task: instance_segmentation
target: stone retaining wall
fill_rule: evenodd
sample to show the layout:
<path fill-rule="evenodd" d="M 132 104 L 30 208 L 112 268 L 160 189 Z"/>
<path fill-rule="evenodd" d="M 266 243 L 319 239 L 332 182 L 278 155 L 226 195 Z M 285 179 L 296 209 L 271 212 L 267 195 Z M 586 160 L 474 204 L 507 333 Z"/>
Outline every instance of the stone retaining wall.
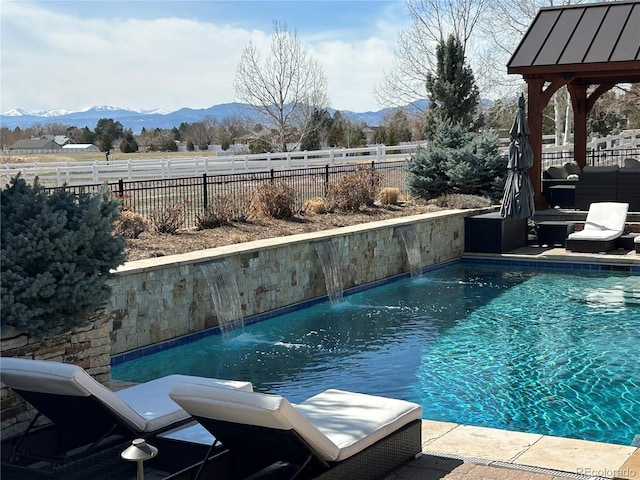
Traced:
<path fill-rule="evenodd" d="M 36 338 L 17 331 L 11 332 L 3 332 L 0 349 L 2 357 L 13 357 L 43 360 L 49 360 L 75 364 L 82 367 L 102 384 L 108 385 L 111 380 L 111 362 L 109 334 L 110 324 L 104 310 L 89 316 L 86 321 L 73 327 L 61 327 L 45 338 Z M 3 386 L 0 390 L 0 405 L 1 415 L 0 440 L 6 439 L 23 432 L 35 414 L 34 409 L 9 389 Z M 0 358 L 0 370 L 2 366 Z"/>
<path fill-rule="evenodd" d="M 118 354 L 217 326 L 218 321 L 209 287 L 201 266 L 212 262 L 227 261 L 238 285 L 242 310 L 244 318 L 327 295 L 323 269 L 313 244 L 322 241 L 331 241 L 335 247 L 345 290 L 407 272 L 409 267 L 405 248 L 396 231 L 399 225 L 413 225 L 421 247 L 423 267 L 461 257 L 464 247 L 464 217 L 477 214 L 479 210 L 464 210 L 432 213 L 341 228 L 319 232 L 251 242 L 195 252 L 127 263 L 118 269 L 108 310 L 112 321 L 111 337 L 112 355 Z"/>
<path fill-rule="evenodd" d="M 45 339 L 35 339 L 24 334 L 3 332 L 0 346 L 1 356 L 63 361 L 81 366 L 102 383 L 109 386 L 111 379 L 110 364 L 111 356 L 217 326 L 218 321 L 209 287 L 201 266 L 212 262 L 227 261 L 238 285 L 243 316 L 248 317 L 325 296 L 327 292 L 323 269 L 313 244 L 322 241 L 331 241 L 336 251 L 344 288 L 348 289 L 408 272 L 409 266 L 404 246 L 395 229 L 402 225 L 413 225 L 421 250 L 423 267 L 461 257 L 464 247 L 464 217 L 489 210 L 465 210 L 440 212 L 377 222 L 314 233 L 264 240 L 177 255 L 126 263 L 118 269 L 112 284 L 113 292 L 105 311 L 98 312 L 85 323 L 72 328 L 61 328 Z M 1 439 L 9 438 L 23 432 L 34 414 L 33 410 L 8 389 L 1 387 Z"/>

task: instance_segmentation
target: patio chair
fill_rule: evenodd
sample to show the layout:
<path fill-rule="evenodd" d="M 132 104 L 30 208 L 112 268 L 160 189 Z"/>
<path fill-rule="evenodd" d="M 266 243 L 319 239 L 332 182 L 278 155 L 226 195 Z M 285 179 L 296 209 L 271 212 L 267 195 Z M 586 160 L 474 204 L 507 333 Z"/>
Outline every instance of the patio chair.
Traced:
<path fill-rule="evenodd" d="M 67 463 L 73 459 L 85 457 L 110 445 L 139 437 L 145 438 L 192 420 L 190 415 L 169 398 L 169 391 L 178 381 L 190 385 L 215 385 L 221 388 L 235 388 L 251 392 L 252 386 L 250 382 L 230 381 L 182 375 L 171 375 L 113 392 L 101 384 L 79 366 L 57 362 L 3 357 L 0 361 L 0 380 L 35 408 L 38 412 L 26 431 L 13 442 L 12 452 L 8 459 L 3 453 L 3 459 L 11 463 L 27 463 L 31 460 L 40 460 L 56 464 Z M 37 420 L 44 414 L 52 423 L 36 428 Z"/>
<path fill-rule="evenodd" d="M 624 232 L 629 203 L 605 202 L 599 202 L 590 204 L 583 230 L 572 233 L 568 235 L 566 243 L 566 249 L 571 251 L 591 253 L 606 252 L 616 248 L 617 240 Z"/>
<path fill-rule="evenodd" d="M 260 477 L 263 472 L 278 470 L 282 478 L 306 479 L 310 478 L 327 479 L 378 478 L 421 453 L 421 422 L 422 408 L 417 404 L 401 400 L 331 389 L 323 392 L 295 405 L 278 395 L 242 391 L 202 385 L 176 384 L 169 395 L 229 450 L 231 468 L 229 474 L 230 478 Z"/>

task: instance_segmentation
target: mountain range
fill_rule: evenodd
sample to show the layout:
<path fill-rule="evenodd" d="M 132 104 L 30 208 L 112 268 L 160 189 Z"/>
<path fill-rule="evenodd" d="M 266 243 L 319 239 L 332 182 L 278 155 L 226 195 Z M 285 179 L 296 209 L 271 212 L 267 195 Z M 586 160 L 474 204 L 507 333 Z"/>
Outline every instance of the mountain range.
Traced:
<path fill-rule="evenodd" d="M 129 109 L 109 106 L 97 106 L 81 111 L 52 110 L 36 112 L 31 112 L 20 109 L 16 109 L 0 114 L 0 126 L 12 129 L 19 127 L 23 129 L 37 125 L 56 123 L 84 128 L 94 129 L 99 119 L 104 118 L 110 118 L 121 123 L 125 129 L 130 129 L 137 134 L 143 129 L 170 129 L 178 126 L 182 123 L 195 123 L 209 117 L 220 121 L 225 118 L 235 116 L 256 121 L 256 111 L 248 104 L 234 103 L 227 103 L 200 109 L 184 108 L 168 113 L 157 110 L 137 111 Z M 376 111 L 360 112 L 340 110 L 340 114 L 351 121 L 359 123 L 364 123 L 369 126 L 377 126 L 383 124 L 385 116 L 393 109 L 387 108 Z M 406 106 L 410 108 L 424 110 L 427 100 L 418 100 Z M 336 110 L 329 108 L 329 113 L 333 116 Z"/>

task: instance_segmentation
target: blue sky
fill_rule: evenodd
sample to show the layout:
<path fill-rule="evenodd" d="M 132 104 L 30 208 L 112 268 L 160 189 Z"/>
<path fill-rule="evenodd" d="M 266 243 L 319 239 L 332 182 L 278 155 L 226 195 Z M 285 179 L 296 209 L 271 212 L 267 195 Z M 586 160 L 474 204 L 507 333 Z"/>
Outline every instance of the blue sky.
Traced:
<path fill-rule="evenodd" d="M 237 62 L 250 39 L 258 45 L 268 46 L 274 20 L 286 23 L 290 30 L 296 30 L 302 43 L 322 66 L 327 80 L 331 108 L 357 111 L 378 110 L 384 106 L 376 103 L 374 91 L 392 64 L 398 31 L 410 25 L 408 14 L 403 0 L 249 1 L 172 1 L 46 0 L 42 1 L 0 0 L 1 57 L 0 112 L 20 108 L 31 111 L 58 109 L 77 111 L 96 105 L 106 105 L 143 110 L 172 111 L 182 107 L 201 108 L 235 101 L 233 83 Z"/>

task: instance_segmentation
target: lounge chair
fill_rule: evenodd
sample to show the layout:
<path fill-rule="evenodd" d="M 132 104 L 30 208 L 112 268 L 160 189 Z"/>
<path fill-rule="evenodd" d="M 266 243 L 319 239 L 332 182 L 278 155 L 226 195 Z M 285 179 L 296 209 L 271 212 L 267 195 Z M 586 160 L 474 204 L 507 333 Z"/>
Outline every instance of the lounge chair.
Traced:
<path fill-rule="evenodd" d="M 295 405 L 278 395 L 233 390 L 210 386 L 178 383 L 170 392 L 170 397 L 180 405 L 228 449 L 231 459 L 230 478 L 243 478 L 254 475 L 257 479 L 262 472 L 277 470 L 285 478 L 307 479 L 312 478 L 330 479 L 375 478 L 380 477 L 421 453 L 421 422 L 422 408 L 417 404 L 401 400 L 331 389 L 323 392 Z"/>
<path fill-rule="evenodd" d="M 622 236 L 624 232 L 629 203 L 605 202 L 598 202 L 590 205 L 583 230 L 572 233 L 567 236 L 566 249 L 571 251 L 592 253 L 605 252 L 615 249 L 618 237 Z"/>
<path fill-rule="evenodd" d="M 169 398 L 168 393 L 176 382 L 184 384 L 215 385 L 221 388 L 233 388 L 251 391 L 253 386 L 248 382 L 230 381 L 182 375 L 171 375 L 113 392 L 101 384 L 79 366 L 57 362 L 3 357 L 0 361 L 0 381 L 37 409 L 38 413 L 25 433 L 16 440 L 8 462 L 25 463 L 29 458 L 44 460 L 54 463 L 67 463 L 72 459 L 85 457 L 109 445 L 138 437 L 148 437 L 191 420 L 190 415 Z M 40 453 L 33 437 L 43 438 L 42 430 L 50 432 Z M 35 428 L 36 422 L 42 414 L 52 422 L 43 428 Z"/>

